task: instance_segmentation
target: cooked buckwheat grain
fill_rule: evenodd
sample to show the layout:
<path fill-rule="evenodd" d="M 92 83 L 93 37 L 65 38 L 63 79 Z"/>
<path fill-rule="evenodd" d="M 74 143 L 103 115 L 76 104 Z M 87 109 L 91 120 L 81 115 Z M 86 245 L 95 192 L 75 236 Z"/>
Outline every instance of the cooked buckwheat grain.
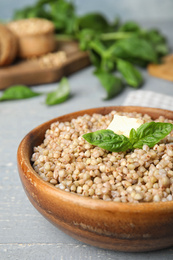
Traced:
<path fill-rule="evenodd" d="M 94 199 L 101 199 L 106 201 L 125 202 L 123 203 L 132 202 L 134 203 L 145 202 L 173 201 L 173 132 L 152 148 L 144 144 L 143 149 L 136 149 L 129 152 L 110 152 L 98 147 L 93 146 L 83 139 L 82 135 L 86 133 L 95 131 L 101 129 L 106 129 L 112 120 L 117 111 L 113 111 L 105 116 L 98 114 L 80 116 L 68 122 L 57 122 L 52 124 L 50 128 L 46 131 L 45 138 L 42 144 L 34 148 L 34 152 L 31 159 L 35 170 L 43 180 L 50 183 L 59 189 L 69 192 L 75 193 L 81 196 L 90 197 Z M 130 117 L 143 119 L 144 123 L 152 121 L 151 116 L 137 113 L 117 113 L 123 115 Z M 154 121 L 159 122 L 169 122 L 173 123 L 173 121 L 166 119 L 163 116 Z"/>

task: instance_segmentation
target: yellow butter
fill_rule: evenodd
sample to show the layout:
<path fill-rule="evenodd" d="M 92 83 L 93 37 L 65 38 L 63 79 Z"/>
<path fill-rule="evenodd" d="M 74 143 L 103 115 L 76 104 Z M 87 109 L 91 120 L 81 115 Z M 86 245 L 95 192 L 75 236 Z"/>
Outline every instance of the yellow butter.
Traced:
<path fill-rule="evenodd" d="M 138 127 L 144 123 L 143 120 L 136 118 L 131 118 L 124 116 L 114 115 L 114 117 L 113 119 L 107 128 L 107 129 L 111 130 L 115 133 L 119 135 L 126 135 L 124 136 L 129 137 L 130 131 L 133 127 L 136 130 Z"/>

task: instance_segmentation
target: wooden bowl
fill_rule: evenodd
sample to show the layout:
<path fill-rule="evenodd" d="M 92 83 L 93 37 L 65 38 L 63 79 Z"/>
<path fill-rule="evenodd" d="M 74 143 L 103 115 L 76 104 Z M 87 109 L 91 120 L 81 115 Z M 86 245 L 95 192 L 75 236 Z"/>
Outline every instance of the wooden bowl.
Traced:
<path fill-rule="evenodd" d="M 33 152 L 33 147 L 38 145 L 43 141 L 45 132 L 54 121 L 68 121 L 81 115 L 97 113 L 106 114 L 113 110 L 128 112 L 139 112 L 143 114 L 148 113 L 152 118 L 156 118 L 161 115 L 173 120 L 173 111 L 164 110 L 152 108 L 136 107 L 120 107 L 104 107 L 80 111 L 59 117 L 44 123 L 34 129 L 26 135 L 20 144 L 17 155 L 19 173 L 25 191 L 29 199 L 36 209 L 53 224 L 71 236 L 85 243 L 102 248 L 130 252 L 135 252 L 148 251 L 166 248 L 173 245 L 173 201 L 168 202 L 146 203 L 122 203 L 110 201 L 95 200 L 67 192 L 56 188 L 52 185 L 42 180 L 34 170 L 31 163 L 30 159 Z"/>

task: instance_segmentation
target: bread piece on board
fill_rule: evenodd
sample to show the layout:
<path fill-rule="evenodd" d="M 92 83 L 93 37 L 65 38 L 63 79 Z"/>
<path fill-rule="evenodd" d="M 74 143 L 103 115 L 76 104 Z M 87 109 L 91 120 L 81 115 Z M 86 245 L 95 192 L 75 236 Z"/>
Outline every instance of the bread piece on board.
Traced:
<path fill-rule="evenodd" d="M 16 57 L 17 53 L 17 40 L 15 36 L 5 25 L 1 24 L 0 25 L 0 66 L 4 66 L 9 65 L 13 62 Z"/>

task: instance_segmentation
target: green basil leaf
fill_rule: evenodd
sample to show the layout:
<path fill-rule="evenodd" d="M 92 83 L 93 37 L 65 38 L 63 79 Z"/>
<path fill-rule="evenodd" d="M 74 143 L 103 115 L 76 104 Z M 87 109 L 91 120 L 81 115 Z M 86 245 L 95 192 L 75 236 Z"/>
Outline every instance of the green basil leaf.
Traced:
<path fill-rule="evenodd" d="M 48 1 L 48 2 L 50 6 L 50 11 L 51 19 L 53 22 L 58 33 L 68 34 L 74 34 L 74 32 L 76 29 L 77 24 L 76 23 L 77 17 L 75 11 L 75 7 L 71 1 L 69 2 L 62 0 L 57 1 L 57 0 L 55 1 Z M 68 20 L 67 18 L 68 16 Z"/>
<path fill-rule="evenodd" d="M 102 15 L 98 13 L 88 13 L 78 18 L 78 27 L 81 29 L 91 29 L 97 31 L 105 31 L 109 29 L 109 24 L 105 17 Z"/>
<path fill-rule="evenodd" d="M 155 44 L 155 48 L 157 52 L 160 57 L 167 55 L 169 53 L 169 49 L 166 43 L 161 43 L 156 45 Z"/>
<path fill-rule="evenodd" d="M 119 71 L 123 76 L 126 82 L 131 86 L 135 88 L 137 88 L 142 84 L 143 80 L 143 79 L 139 71 L 129 62 L 121 59 L 117 59 L 117 68 Z"/>
<path fill-rule="evenodd" d="M 102 57 L 104 57 L 106 49 L 106 48 L 102 42 L 100 40 L 96 39 L 92 41 L 91 41 L 89 45 L 89 49 L 93 50 L 97 53 Z"/>
<path fill-rule="evenodd" d="M 138 137 L 135 129 L 133 128 L 132 128 L 129 135 L 129 139 L 132 145 L 134 145 L 134 143 L 136 143 L 138 141 Z"/>
<path fill-rule="evenodd" d="M 94 66 L 98 69 L 100 69 L 101 60 L 102 60 L 101 56 L 99 54 L 92 50 L 90 50 L 89 53 L 90 60 Z"/>
<path fill-rule="evenodd" d="M 152 30 L 146 31 L 145 32 L 143 36 L 147 41 L 151 42 L 154 47 L 156 52 L 157 52 L 158 56 L 163 56 L 167 54 L 168 54 L 169 50 L 166 40 L 166 38 L 162 35 L 161 34 L 158 30 L 154 29 L 150 29 Z"/>
<path fill-rule="evenodd" d="M 9 88 L 4 91 L 2 96 L 0 97 L 0 101 L 9 100 L 25 99 L 34 97 L 42 94 L 40 93 L 39 93 L 32 91 L 29 87 L 22 85 L 15 85 L 17 86 L 13 86 Z"/>
<path fill-rule="evenodd" d="M 103 71 L 107 72 L 111 72 L 115 66 L 114 65 L 114 61 L 112 61 L 109 55 L 109 52 L 106 51 L 106 47 L 101 41 L 96 38 L 97 39 L 92 40 L 89 44 L 90 54 L 90 59 L 93 60 L 93 58 L 97 58 L 95 59 L 94 60 L 94 64 L 96 64 L 96 67 Z M 98 60 L 98 56 L 100 60 L 99 65 L 96 61 Z M 94 57 L 93 55 L 94 53 Z"/>
<path fill-rule="evenodd" d="M 83 135 L 83 138 L 91 144 L 112 152 L 116 152 L 127 151 L 127 150 L 137 148 L 142 149 L 143 145 L 147 145 L 151 148 L 152 147 L 161 140 L 165 137 L 171 132 L 173 128 L 173 124 L 169 123 L 153 122 L 142 124 L 136 131 L 133 127 L 130 132 L 129 138 L 123 135 L 119 135 L 115 134 L 112 130 L 105 129 L 107 130 L 99 130 L 95 132 L 88 133 Z"/>
<path fill-rule="evenodd" d="M 173 128 L 173 124 L 169 123 L 154 122 L 150 122 L 148 123 L 142 124 L 136 131 L 136 135 L 137 139 L 136 139 L 134 144 L 133 145 L 134 148 L 142 148 L 144 144 L 148 145 L 151 148 L 165 137 L 171 132 Z"/>
<path fill-rule="evenodd" d="M 157 62 L 157 54 L 152 44 L 148 41 L 144 39 L 137 37 L 130 37 L 132 38 L 128 38 L 120 40 L 110 47 L 111 48 L 110 50 L 115 57 L 118 57 L 124 59 L 135 58 L 149 62 Z"/>
<path fill-rule="evenodd" d="M 132 146 L 128 138 L 123 135 L 118 135 L 113 132 L 114 131 L 108 130 L 98 130 L 98 131 L 90 133 L 84 134 L 83 137 L 84 139 L 93 145 L 98 146 L 104 149 L 109 151 L 116 152 L 125 151 L 132 148 Z"/>
<path fill-rule="evenodd" d="M 81 30 L 81 31 L 77 33 L 77 37 L 79 41 L 79 46 L 82 51 L 83 49 L 83 51 L 88 49 L 91 42 L 92 41 L 96 38 L 97 35 L 94 30 L 90 29 L 85 29 Z"/>
<path fill-rule="evenodd" d="M 94 74 L 97 76 L 107 93 L 107 97 L 104 99 L 110 99 L 114 97 L 119 94 L 122 90 L 123 88 L 123 84 L 121 79 L 111 74 L 111 73 L 99 70 L 97 70 Z"/>
<path fill-rule="evenodd" d="M 102 71 L 109 72 L 109 73 L 113 72 L 114 68 L 115 68 L 115 64 L 111 59 L 107 58 L 102 58 L 101 65 L 101 69 Z"/>
<path fill-rule="evenodd" d="M 150 41 L 154 44 L 163 43 L 167 42 L 166 41 L 165 37 L 162 35 L 161 35 L 159 31 L 155 29 L 150 29 L 152 30 L 146 31 L 145 35 L 146 39 Z"/>
<path fill-rule="evenodd" d="M 118 31 L 127 32 L 136 32 L 140 31 L 140 27 L 139 26 L 136 22 L 132 21 L 129 21 L 120 26 L 120 29 L 119 27 Z"/>
<path fill-rule="evenodd" d="M 54 91 L 47 94 L 46 100 L 46 104 L 49 105 L 53 105 L 61 103 L 65 101 L 69 98 L 70 94 L 70 88 L 68 82 L 69 81 L 65 78 L 62 78 L 58 87 L 57 90 Z"/>

